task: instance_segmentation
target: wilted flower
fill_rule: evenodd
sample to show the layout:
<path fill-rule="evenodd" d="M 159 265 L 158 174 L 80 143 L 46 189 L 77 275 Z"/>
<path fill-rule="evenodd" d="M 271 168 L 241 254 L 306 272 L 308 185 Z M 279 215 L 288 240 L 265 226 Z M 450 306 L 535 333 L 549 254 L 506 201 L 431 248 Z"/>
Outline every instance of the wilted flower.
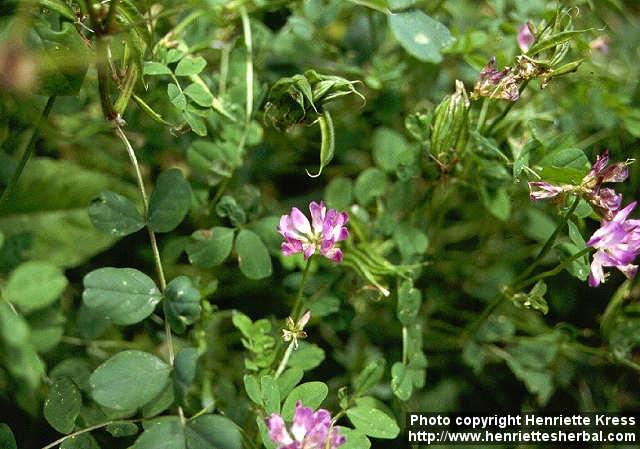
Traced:
<path fill-rule="evenodd" d="M 584 176 L 579 185 L 564 184 L 557 186 L 544 181 L 529 182 L 530 198 L 535 201 L 542 199 L 551 198 L 563 193 L 574 193 L 582 196 L 607 220 L 611 220 L 615 212 L 619 210 L 622 202 L 622 196 L 610 188 L 602 187 L 603 183 L 622 182 L 628 178 L 628 166 L 632 161 L 619 162 L 609 165 L 609 155 L 607 149 L 603 154 L 598 155 L 590 171 Z"/>
<path fill-rule="evenodd" d="M 516 101 L 519 97 L 519 86 L 518 81 L 513 75 L 510 67 L 506 67 L 502 70 L 498 70 L 496 66 L 496 61 L 495 57 L 491 57 L 488 63 L 481 71 L 477 82 L 474 88 L 474 94 L 477 96 L 504 99 L 512 101 Z"/>
<path fill-rule="evenodd" d="M 597 250 L 593 257 L 589 279 L 589 286 L 596 287 L 606 280 L 607 274 L 603 272 L 603 267 L 615 267 L 628 278 L 635 277 L 639 266 L 631 264 L 640 253 L 640 220 L 627 220 L 628 216 L 635 207 L 638 202 L 633 202 L 616 213 L 611 221 L 603 221 L 601 227 L 592 235 L 587 244 Z"/>
<path fill-rule="evenodd" d="M 277 449 L 335 449 L 342 445 L 345 441 L 345 437 L 340 434 L 338 429 L 332 427 L 330 413 L 326 410 L 320 409 L 314 413 L 313 409 L 302 406 L 301 401 L 297 401 L 292 424 L 288 432 L 286 428 L 284 420 L 281 415 L 274 413 L 265 420 L 269 431 L 269 435 L 272 441 L 277 442 Z"/>
<path fill-rule="evenodd" d="M 521 51 L 526 53 L 535 40 L 535 37 L 532 32 L 530 24 L 526 23 L 520 26 L 518 30 L 517 38 L 518 46 L 520 47 Z"/>
<path fill-rule="evenodd" d="M 285 239 L 281 246 L 282 254 L 287 255 L 302 252 L 306 261 L 317 252 L 335 262 L 341 262 L 343 254 L 341 250 L 335 246 L 337 242 L 347 239 L 349 234 L 346 225 L 349 215 L 345 212 L 339 212 L 333 209 L 327 209 L 323 201 L 319 204 L 311 201 L 309 208 L 312 219 L 311 223 L 307 218 L 298 208 L 293 207 L 289 215 L 282 215 L 277 230 Z"/>
<path fill-rule="evenodd" d="M 298 321 L 296 324 L 291 316 L 287 318 L 287 328 L 282 330 L 283 332 L 283 339 L 285 342 L 292 341 L 295 349 L 297 349 L 298 345 L 298 339 L 303 339 L 307 337 L 307 334 L 304 330 L 304 328 L 312 316 L 310 311 L 306 311 Z"/>

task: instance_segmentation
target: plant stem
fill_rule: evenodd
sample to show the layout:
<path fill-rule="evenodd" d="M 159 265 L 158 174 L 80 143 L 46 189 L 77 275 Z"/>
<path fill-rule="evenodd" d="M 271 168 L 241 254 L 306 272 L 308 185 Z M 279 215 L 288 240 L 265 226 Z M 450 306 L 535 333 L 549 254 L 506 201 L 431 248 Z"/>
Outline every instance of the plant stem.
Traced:
<path fill-rule="evenodd" d="M 295 344 L 295 340 L 292 340 L 289 344 L 277 369 L 274 376 L 274 379 L 278 379 L 286 367 L 287 364 L 291 354 L 293 351 Z"/>
<path fill-rule="evenodd" d="M 560 222 L 557 226 L 554 231 L 544 244 L 543 247 L 530 266 L 517 278 L 512 283 L 512 285 L 516 285 L 524 279 L 526 279 L 541 262 L 544 257 L 548 254 L 560 233 L 565 226 L 579 204 L 580 197 L 577 196 L 567 212 L 562 218 Z"/>
<path fill-rule="evenodd" d="M 144 184 L 140 167 L 136 154 L 124 132 L 120 126 L 116 124 L 115 131 L 124 144 L 135 171 L 137 181 L 141 197 L 143 204 L 145 220 L 148 218 L 148 211 L 149 205 L 148 198 Z M 156 270 L 160 285 L 161 292 L 164 292 L 166 288 L 166 281 L 159 250 L 156 239 L 155 234 L 148 224 L 147 229 L 149 237 Z M 165 337 L 168 349 L 169 363 L 173 368 L 175 359 L 172 335 L 170 325 L 166 317 L 164 321 Z M 182 409 L 179 405 L 178 412 L 182 422 L 185 422 L 184 414 Z"/>
<path fill-rule="evenodd" d="M 566 259 L 558 265 L 552 269 L 541 273 L 517 284 L 514 288 L 519 289 L 523 288 L 537 281 L 545 278 L 559 273 L 570 264 L 574 261 L 586 255 L 594 249 L 590 247 L 586 247 L 581 251 L 577 253 Z"/>
<path fill-rule="evenodd" d="M 292 310 L 291 316 L 295 323 L 300 317 L 301 310 L 302 306 L 302 296 L 304 289 L 308 276 L 312 258 L 313 256 L 308 259 L 305 267 L 303 272 L 303 276 L 298 290 L 297 292 Z"/>
<path fill-rule="evenodd" d="M 572 262 L 587 254 L 592 248 L 586 248 L 567 259 L 551 270 L 546 271 L 528 279 L 527 278 L 539 264 L 552 248 L 558 236 L 575 210 L 579 202 L 580 198 L 576 197 L 566 214 L 564 215 L 552 234 L 547 240 L 532 264 L 506 288 L 497 295 L 485 308 L 479 317 L 466 328 L 461 335 L 464 342 L 471 337 L 508 295 L 505 294 L 515 288 L 521 288 L 530 284 L 538 280 L 558 273 Z"/>
<path fill-rule="evenodd" d="M 68 439 L 100 428 L 105 427 L 115 422 L 116 421 L 108 421 L 103 423 L 92 426 L 78 431 L 65 436 L 41 448 L 44 449 L 50 449 L 54 447 Z"/>
<path fill-rule="evenodd" d="M 5 203 L 10 197 L 17 185 L 20 177 L 29 159 L 33 153 L 35 146 L 35 144 L 40 136 L 40 132 L 42 125 L 47 119 L 52 109 L 56 96 L 50 96 L 34 129 L 28 143 L 14 172 L 5 189 L 0 197 L 0 211 Z"/>

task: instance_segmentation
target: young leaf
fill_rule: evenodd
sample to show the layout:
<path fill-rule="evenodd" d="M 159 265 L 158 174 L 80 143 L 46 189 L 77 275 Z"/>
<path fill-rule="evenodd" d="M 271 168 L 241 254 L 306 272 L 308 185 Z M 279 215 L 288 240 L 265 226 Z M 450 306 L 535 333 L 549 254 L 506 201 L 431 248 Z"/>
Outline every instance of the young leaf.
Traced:
<path fill-rule="evenodd" d="M 212 106 L 214 97 L 211 93 L 206 87 L 199 83 L 192 83 L 183 90 L 184 94 L 193 100 L 197 104 L 203 107 L 208 108 Z"/>
<path fill-rule="evenodd" d="M 234 233 L 233 229 L 222 227 L 215 227 L 209 230 L 199 230 L 194 232 L 191 237 L 191 241 L 187 244 L 186 249 L 190 262 L 193 264 L 203 268 L 211 268 L 223 262 L 228 256 L 232 250 Z"/>
<path fill-rule="evenodd" d="M 184 94 L 176 84 L 170 83 L 167 87 L 167 94 L 170 101 L 178 110 L 184 111 L 187 106 L 187 102 L 186 98 Z"/>
<path fill-rule="evenodd" d="M 201 311 L 200 298 L 200 292 L 193 284 L 192 280 L 186 276 L 178 276 L 169 283 L 165 291 L 165 299 L 163 306 L 166 318 L 175 332 L 180 333 L 184 332 L 187 326 L 192 324 L 199 319 Z"/>
<path fill-rule="evenodd" d="M 159 62 L 151 61 L 144 61 L 143 72 L 144 75 L 171 75 L 171 70 L 165 65 Z"/>
<path fill-rule="evenodd" d="M 2 290 L 2 294 L 5 299 L 19 308 L 24 312 L 29 313 L 47 307 L 57 299 L 62 293 L 68 284 L 67 279 L 59 268 L 49 263 L 36 261 L 29 261 L 21 265 L 12 272 L 6 284 Z"/>
<path fill-rule="evenodd" d="M 189 183 L 184 177 L 180 170 L 174 168 L 162 172 L 158 177 L 155 189 L 151 195 L 149 202 L 149 225 L 152 230 L 156 232 L 169 232 L 175 229 L 184 219 L 191 205 L 191 188 Z"/>
<path fill-rule="evenodd" d="M 195 57 L 187 56 L 180 60 L 176 68 L 175 73 L 176 76 L 191 76 L 199 74 L 206 66 L 206 60 L 202 57 Z"/>
<path fill-rule="evenodd" d="M 235 244 L 235 249 L 238 254 L 238 258 L 240 269 L 245 276 L 250 279 L 261 279 L 270 276 L 272 272 L 272 265 L 270 256 L 266 247 L 257 234 L 247 229 L 242 229 L 237 236 Z"/>
<path fill-rule="evenodd" d="M 140 214 L 136 207 L 130 200 L 123 196 L 110 191 L 103 191 L 97 199 L 93 201 L 89 207 L 88 212 L 92 222 L 95 227 L 100 230 L 116 236 L 125 236 L 136 232 L 144 227 L 145 223 L 144 217 Z"/>
<path fill-rule="evenodd" d="M 196 376 L 197 365 L 199 356 L 197 348 L 187 347 L 182 349 L 177 353 L 175 358 L 174 389 L 179 402 L 184 403 L 184 398 L 187 393 L 189 388 L 194 381 Z"/>
<path fill-rule="evenodd" d="M 242 435 L 240 429 L 235 423 L 225 416 L 210 414 L 206 414 L 194 419 L 187 424 L 185 431 L 187 447 L 189 449 L 242 449 Z M 154 449 L 160 449 L 159 447 Z"/>
<path fill-rule="evenodd" d="M 411 396 L 413 389 L 412 379 L 411 378 L 407 366 L 400 362 L 396 362 L 392 367 L 391 373 L 392 377 L 391 382 L 391 389 L 396 397 L 403 401 L 408 400 Z"/>
<path fill-rule="evenodd" d="M 89 380 L 94 400 L 103 406 L 118 410 L 131 410 L 142 406 L 153 399 L 165 386 L 169 378 L 170 367 L 154 355 L 138 350 L 126 350 L 115 355 L 98 367 L 92 374 Z"/>
<path fill-rule="evenodd" d="M 59 432 L 66 434 L 72 432 L 75 426 L 75 421 L 81 409 L 81 395 L 73 381 L 67 377 L 62 377 L 55 380 L 49 389 L 47 397 L 44 404 L 44 415 L 51 426 Z"/>
<path fill-rule="evenodd" d="M 117 438 L 122 437 L 132 436 L 137 434 L 139 430 L 138 426 L 134 423 L 130 422 L 116 422 L 106 426 L 105 429 L 108 433 Z"/>
<path fill-rule="evenodd" d="M 385 362 L 383 358 L 369 363 L 357 376 L 354 381 L 354 395 L 361 395 L 365 393 L 379 382 L 384 374 Z"/>
<path fill-rule="evenodd" d="M 328 392 L 328 386 L 322 382 L 306 382 L 294 388 L 287 397 L 282 408 L 282 415 L 285 421 L 290 421 L 293 417 L 297 401 L 301 401 L 304 406 L 314 409 L 318 408 L 327 396 Z"/>
<path fill-rule="evenodd" d="M 380 410 L 366 406 L 361 405 L 347 410 L 347 416 L 356 429 L 371 437 L 386 439 L 393 439 L 398 436 L 400 429 L 395 420 L 385 413 Z"/>
<path fill-rule="evenodd" d="M 453 43 L 454 39 L 447 28 L 441 23 L 433 19 L 421 11 L 417 10 L 390 14 L 388 17 L 389 26 L 393 34 L 407 52 L 418 59 L 425 62 L 438 63 L 442 60 L 441 50 Z"/>
<path fill-rule="evenodd" d="M 137 270 L 129 268 L 118 268 L 106 267 L 89 272 L 83 279 L 85 289 L 82 296 L 85 305 L 96 312 L 107 317 L 117 324 L 126 325 L 137 323 L 150 315 L 161 298 L 161 294 L 153 280 L 143 273 Z"/>
<path fill-rule="evenodd" d="M 333 125 L 333 121 L 329 112 L 326 109 L 318 121 L 320 127 L 321 133 L 320 164 L 317 174 L 312 174 L 307 170 L 307 175 L 313 178 L 319 177 L 322 172 L 323 168 L 329 164 L 333 158 L 335 150 L 335 133 Z"/>
<path fill-rule="evenodd" d="M 336 426 L 342 436 L 344 436 L 346 440 L 344 444 L 340 446 L 340 449 L 369 449 L 371 446 L 371 442 L 364 433 L 356 429 L 353 429 L 341 426 Z"/>
<path fill-rule="evenodd" d="M 404 327 L 413 324 L 418 314 L 421 304 L 421 295 L 419 290 L 414 288 L 411 281 L 404 281 L 398 290 L 397 317 Z"/>

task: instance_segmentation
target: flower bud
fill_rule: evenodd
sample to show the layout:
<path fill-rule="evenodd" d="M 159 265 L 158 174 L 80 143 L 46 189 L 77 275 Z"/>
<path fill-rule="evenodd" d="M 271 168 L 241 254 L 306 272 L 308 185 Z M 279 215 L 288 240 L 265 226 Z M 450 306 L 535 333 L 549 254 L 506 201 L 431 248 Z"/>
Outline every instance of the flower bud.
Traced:
<path fill-rule="evenodd" d="M 431 153 L 443 167 L 447 167 L 456 160 L 457 155 L 465 148 L 468 136 L 468 113 L 470 106 L 470 102 L 463 83 L 457 79 L 455 93 L 444 98 L 441 103 L 437 106 L 434 115 L 431 137 Z"/>

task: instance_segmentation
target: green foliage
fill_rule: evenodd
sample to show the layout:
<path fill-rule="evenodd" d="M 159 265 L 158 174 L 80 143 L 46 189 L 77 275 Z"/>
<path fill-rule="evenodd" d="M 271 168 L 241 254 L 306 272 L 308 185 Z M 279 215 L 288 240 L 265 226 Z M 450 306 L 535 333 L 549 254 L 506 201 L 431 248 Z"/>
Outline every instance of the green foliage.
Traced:
<path fill-rule="evenodd" d="M 156 357 L 146 352 L 135 350 L 128 350 L 119 353 L 109 359 L 97 368 L 91 375 L 89 382 L 93 399 L 101 405 L 117 410 L 129 410 L 141 407 L 153 399 L 165 386 L 169 377 L 170 367 Z M 139 379 L 145 379 L 142 384 Z"/>
<path fill-rule="evenodd" d="M 542 1 L 292 0 L 112 2 L 10 2 L 0 16 L 0 404 L 10 422 L 0 425 L 0 448 L 38 449 L 62 432 L 61 448 L 205 449 L 276 448 L 264 418 L 278 412 L 290 430 L 295 404 L 328 410 L 348 449 L 405 447 L 400 429 L 407 411 L 626 411 L 638 409 L 640 326 L 637 278 L 606 265 L 604 286 L 588 288 L 595 252 L 586 245 L 602 222 L 613 188 L 627 205 L 636 199 L 640 169 L 632 161 L 640 130 L 637 84 L 638 13 L 629 2 Z M 295 233 L 283 235 L 292 206 L 306 214 L 311 200 L 348 214 L 348 238 L 336 242 L 340 229 L 328 235 L 336 215 L 327 209 L 323 226 L 294 220 Z M 605 148 L 619 176 L 625 180 L 586 176 Z M 537 200 L 534 181 L 562 187 L 560 194 Z M 517 32 L 526 22 L 534 38 L 528 49 L 519 47 Z M 635 210 L 624 230 L 635 227 Z M 308 254 L 283 255 L 283 248 Z"/>

